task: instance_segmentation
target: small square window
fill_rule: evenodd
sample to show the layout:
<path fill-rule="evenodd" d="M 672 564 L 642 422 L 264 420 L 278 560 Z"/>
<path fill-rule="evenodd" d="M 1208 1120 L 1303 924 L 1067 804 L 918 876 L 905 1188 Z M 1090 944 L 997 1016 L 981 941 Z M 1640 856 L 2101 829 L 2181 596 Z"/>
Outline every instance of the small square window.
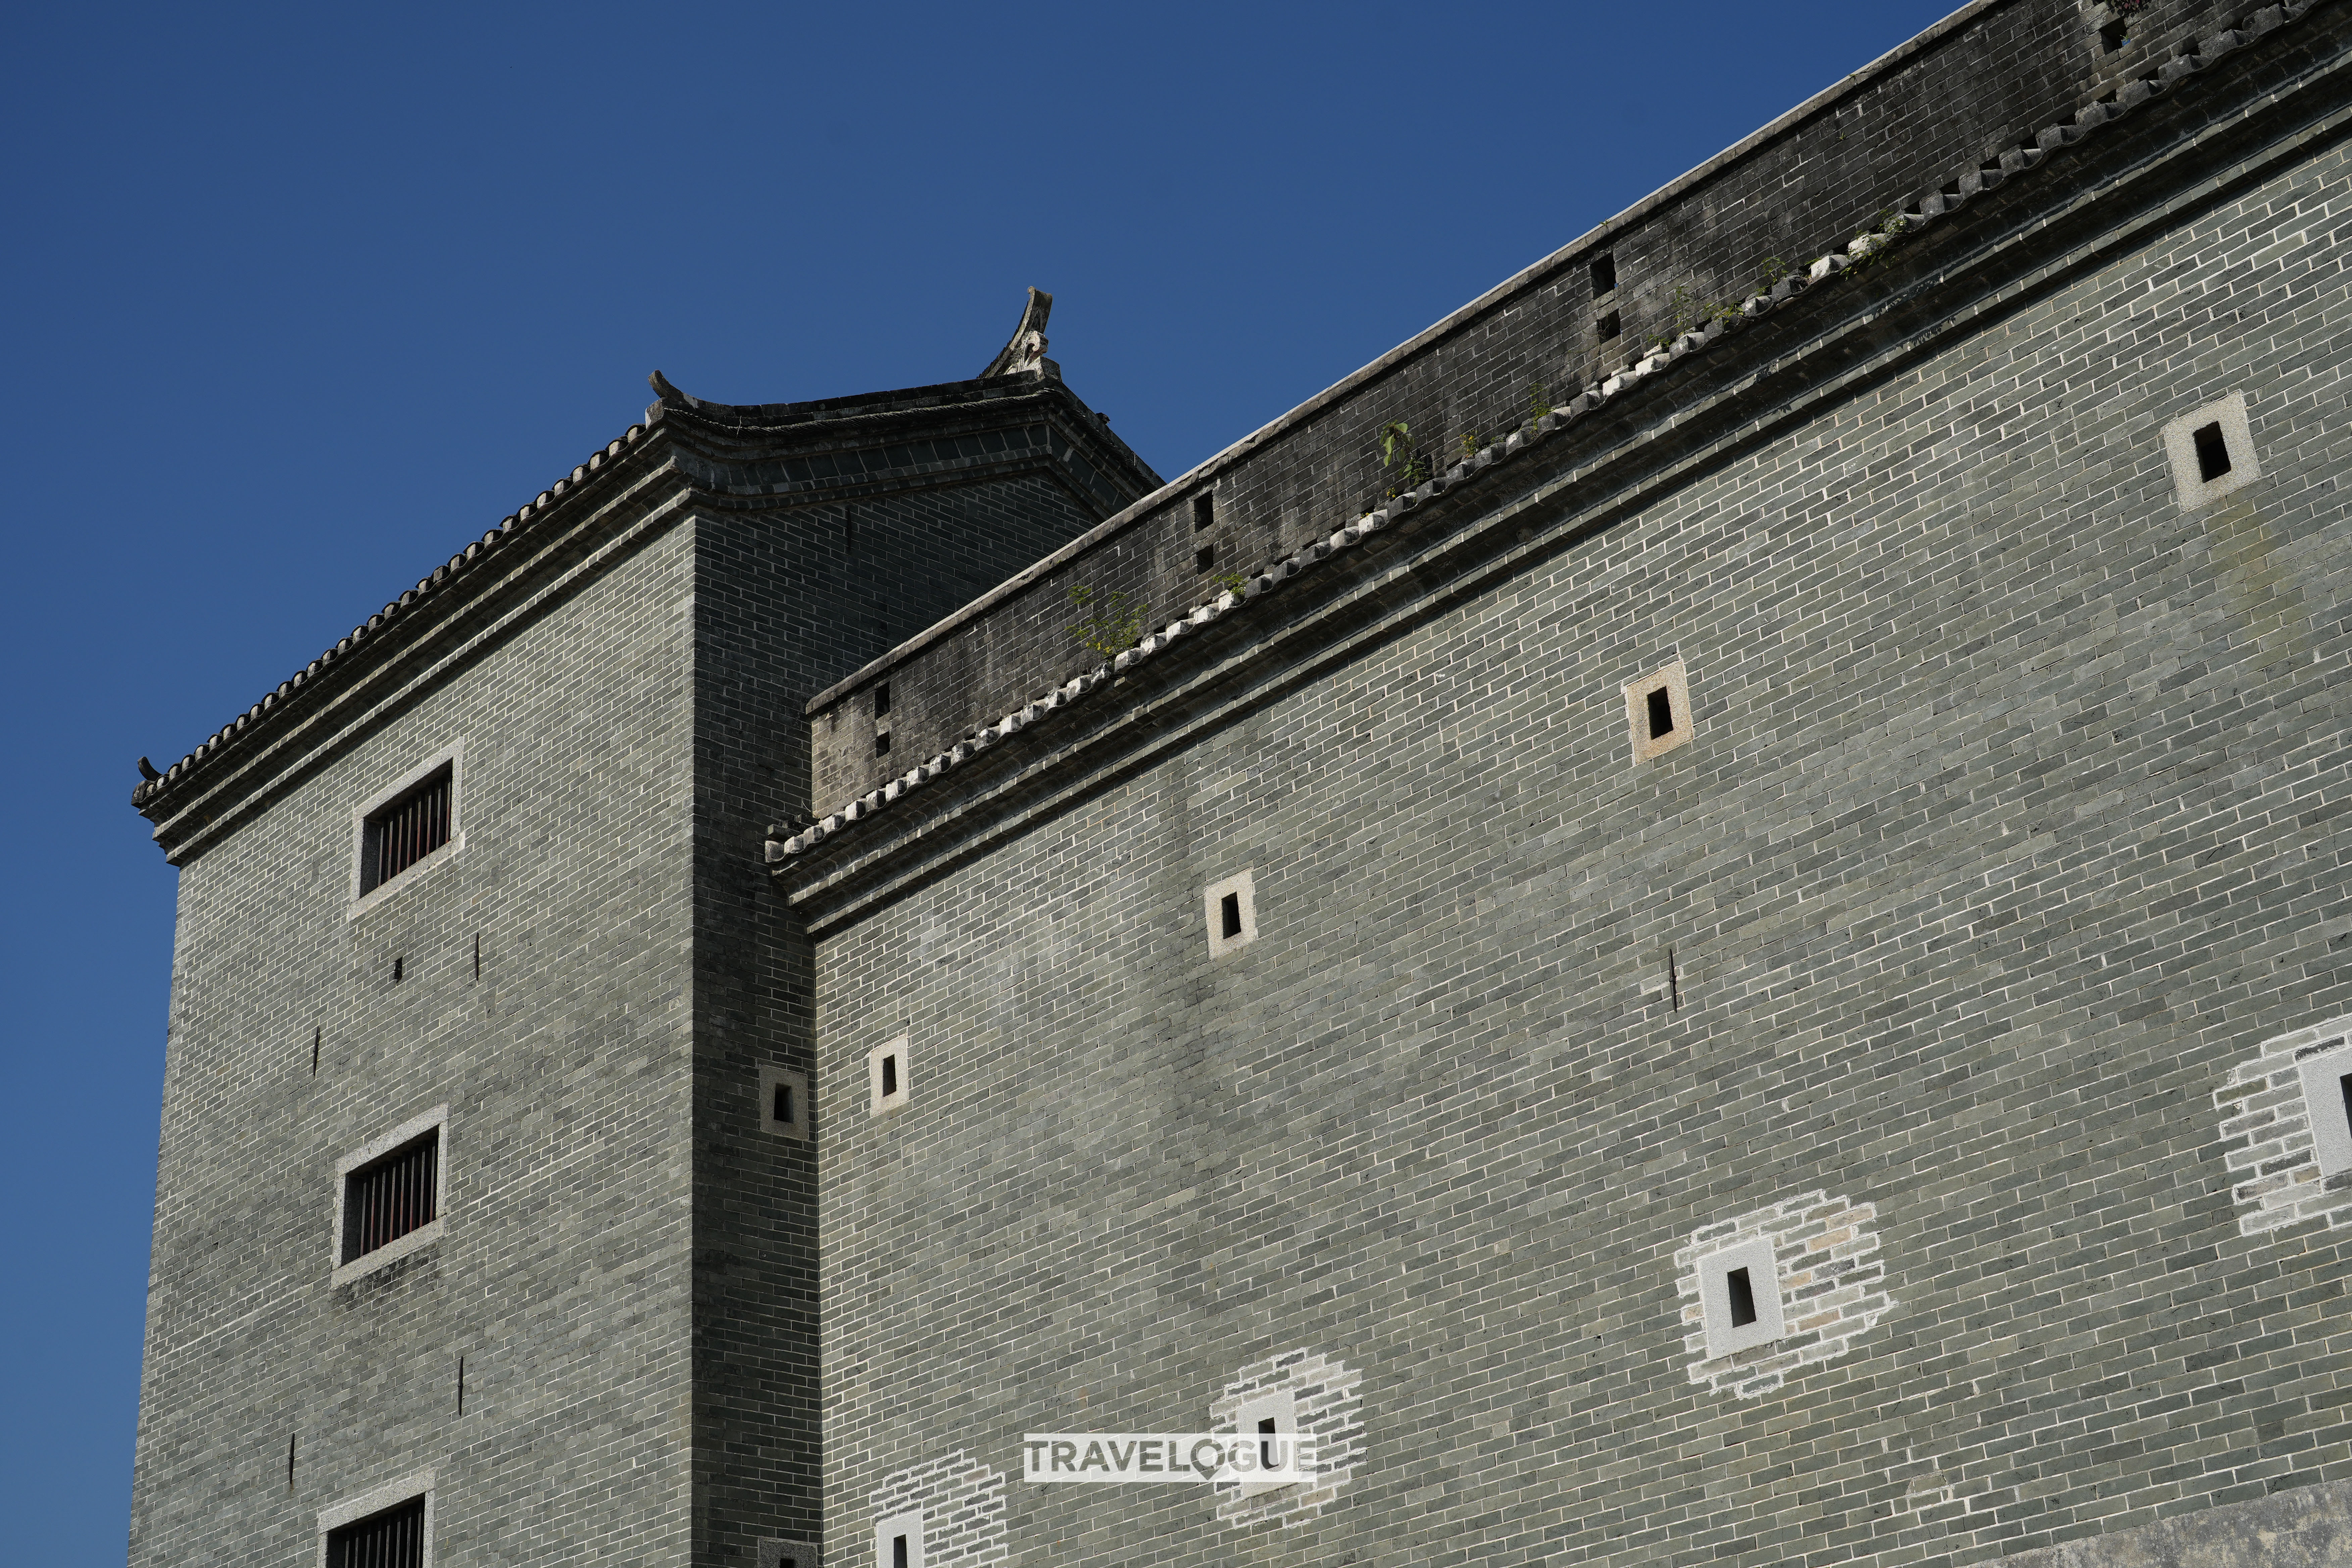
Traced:
<path fill-rule="evenodd" d="M 869 1081 L 869 1114 L 877 1116 L 904 1109 L 910 1101 L 909 1036 L 903 1035 L 869 1051 L 867 1060 Z"/>
<path fill-rule="evenodd" d="M 1613 340 L 1618 337 L 1621 331 L 1620 313 L 1613 310 L 1604 313 L 1597 319 L 1595 325 L 1596 336 L 1602 341 Z"/>
<path fill-rule="evenodd" d="M 1196 574 L 1205 574 L 1213 569 L 1215 559 L 1215 552 L 1213 544 L 1201 546 L 1195 552 L 1195 566 Z"/>
<path fill-rule="evenodd" d="M 1687 742 L 1694 733 L 1685 666 L 1678 660 L 1623 687 L 1634 763 L 1642 763 Z"/>
<path fill-rule="evenodd" d="M 2129 25 L 2126 20 L 2118 18 L 2100 28 L 2099 35 L 2102 54 L 2117 53 L 2129 43 Z"/>
<path fill-rule="evenodd" d="M 821 1552 L 815 1542 L 768 1538 L 758 1542 L 757 1568 L 821 1568 Z"/>
<path fill-rule="evenodd" d="M 875 753 L 877 757 L 889 755 L 891 742 L 891 731 L 885 728 L 877 731 L 875 737 Z"/>
<path fill-rule="evenodd" d="M 2352 1049 L 2337 1049 L 2305 1058 L 2298 1066 L 2305 1109 L 2312 1130 L 2315 1150 L 2323 1177 L 2352 1170 Z"/>
<path fill-rule="evenodd" d="M 353 812 L 355 848 L 351 891 L 353 916 L 425 875 L 462 848 L 459 749 L 454 747 L 420 766 L 391 788 Z"/>
<path fill-rule="evenodd" d="M 430 1568 L 434 1560 L 435 1503 L 433 1473 L 425 1472 L 375 1487 L 322 1510 L 317 1515 L 318 1558 L 320 1568 Z"/>
<path fill-rule="evenodd" d="M 447 1106 L 443 1106 L 404 1123 L 336 1162 L 333 1226 L 334 1263 L 332 1283 L 341 1285 L 439 1240 L 446 1228 Z"/>
<path fill-rule="evenodd" d="M 1204 894 L 1204 910 L 1212 958 L 1222 958 L 1255 941 L 1257 932 L 1255 910 L 1252 873 L 1245 869 L 1209 886 Z"/>
<path fill-rule="evenodd" d="M 2185 511 L 2204 507 L 2262 477 L 2252 437 L 2246 400 L 2242 392 L 2234 394 L 2166 424 L 2162 436 L 2180 508 Z"/>
<path fill-rule="evenodd" d="M 1616 286 L 1616 272 L 1612 253 L 1601 253 L 1589 264 L 1593 294 L 1597 297 L 1612 293 Z"/>
<path fill-rule="evenodd" d="M 923 1568 L 925 1514 L 918 1509 L 886 1518 L 876 1524 L 876 1568 Z"/>
<path fill-rule="evenodd" d="M 1195 531 L 1204 530 L 1212 526 L 1215 521 L 1215 509 L 1213 493 L 1205 491 L 1194 496 L 1192 502 L 1192 526 Z"/>
<path fill-rule="evenodd" d="M 1707 1358 L 1714 1359 L 1780 1339 L 1784 1331 L 1782 1307 L 1773 1243 L 1769 1237 L 1759 1237 L 1702 1258 L 1697 1266 Z"/>
<path fill-rule="evenodd" d="M 779 1067 L 762 1066 L 760 1070 L 759 1091 L 762 1131 L 772 1134 L 805 1140 L 811 1137 L 806 1075 Z"/>

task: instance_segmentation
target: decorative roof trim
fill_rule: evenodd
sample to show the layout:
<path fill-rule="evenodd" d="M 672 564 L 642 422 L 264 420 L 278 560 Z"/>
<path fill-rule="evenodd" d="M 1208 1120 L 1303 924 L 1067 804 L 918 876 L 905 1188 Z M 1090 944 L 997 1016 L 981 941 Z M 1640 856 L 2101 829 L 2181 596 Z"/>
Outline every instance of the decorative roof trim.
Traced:
<path fill-rule="evenodd" d="M 457 578 L 472 575 L 480 564 L 507 553 L 504 547 L 646 437 L 646 426 L 634 424 L 624 433 L 465 548 L 289 678 L 257 703 L 164 770 L 160 778 L 133 786 L 131 805 L 142 810 L 214 758 L 250 728 L 327 674 L 339 661 L 367 645 Z"/>
<path fill-rule="evenodd" d="M 1053 363 L 1043 358 L 1047 341 L 1043 334 L 1053 305 L 1053 296 L 1032 286 L 1028 289 L 1026 305 L 1013 335 L 1005 346 L 981 373 L 977 379 L 985 380 L 1011 374 L 1046 374 L 1045 368 Z"/>
<path fill-rule="evenodd" d="M 650 407 L 646 423 L 635 425 L 386 605 L 152 780 L 142 780 L 131 789 L 131 805 L 142 813 L 199 772 L 208 772 L 221 754 L 299 696 L 306 695 L 363 647 L 372 648 L 425 602 L 439 600 L 457 577 L 476 578 L 485 562 L 510 558 L 509 545 L 521 533 L 533 531 L 559 501 L 572 501 L 667 422 L 662 416 L 686 414 L 688 425 L 815 431 L 855 437 L 867 426 L 909 416 L 950 413 L 961 406 L 992 412 L 1006 402 L 1035 402 L 1049 425 L 1053 403 L 1065 402 L 1087 417 L 1065 421 L 1065 437 L 1100 446 L 1093 459 L 1113 458 L 1132 470 L 1124 477 L 1149 489 L 1160 483 L 1159 476 L 1068 389 L 1042 376 L 989 385 L 974 382 L 950 383 L 814 403 L 752 405 L 719 405 L 685 395 L 656 370 L 648 379 L 662 400 Z M 761 504 L 801 503 L 811 496 L 782 489 L 751 498 Z M 1085 499 L 1091 507 L 1108 504 L 1100 496 Z"/>
<path fill-rule="evenodd" d="M 2307 15 L 2321 0 L 2291 0 L 2261 7 L 2198 41 L 2198 53 L 2168 61 L 2155 73 L 2123 82 L 2110 94 L 1983 164 L 1969 164 L 1909 210 L 1897 213 L 1881 228 L 1866 231 L 1742 303 L 1739 313 L 1639 353 L 1570 401 L 1426 483 L 1352 521 L 1249 580 L 1242 594 L 1223 593 L 1147 635 L 1111 661 L 1066 682 L 980 727 L 961 742 L 800 829 L 771 828 L 764 858 L 780 870 L 824 842 L 1022 731 L 1064 711 L 1142 662 L 1155 658 L 1195 630 L 1240 610 L 1422 506 L 1572 424 L 1628 389 L 1723 342 L 1752 321 L 1895 246 L 1976 197 L 2043 164 L 2052 153 L 2080 144 L 2091 133 L 2253 40 Z M 812 715 L 861 682 L 856 676 L 808 705 Z M 1075 544 L 1049 560 L 1075 554 Z"/>
<path fill-rule="evenodd" d="M 1448 337 L 1529 289 L 1538 287 L 1654 212 L 1686 195 L 1759 149 L 1781 139 L 1984 14 L 2015 0 L 1969 0 L 1953 12 L 1724 150 L 1511 276 L 1363 366 L 1194 466 L 1044 559 L 874 660 L 810 700 L 806 710 L 812 714 L 952 633 L 1153 512 L 1170 496 L 1207 483 L 1258 447 L 1307 421 L 1443 338 Z"/>

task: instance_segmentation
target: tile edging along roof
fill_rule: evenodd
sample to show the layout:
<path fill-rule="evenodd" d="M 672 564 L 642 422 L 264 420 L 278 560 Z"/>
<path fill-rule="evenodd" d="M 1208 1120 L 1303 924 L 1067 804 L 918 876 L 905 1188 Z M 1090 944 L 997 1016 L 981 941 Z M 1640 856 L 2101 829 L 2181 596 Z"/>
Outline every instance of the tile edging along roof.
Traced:
<path fill-rule="evenodd" d="M 571 500 L 675 416 L 684 416 L 683 425 L 725 434 L 761 430 L 856 428 L 864 415 L 877 420 L 962 406 L 983 406 L 1007 396 L 1033 395 L 1058 379 L 1030 372 L 797 404 L 751 405 L 724 405 L 683 395 L 656 370 L 648 379 L 658 395 L 646 416 L 434 570 L 154 777 L 133 785 L 131 804 L 142 811 L 210 763 L 225 750 L 359 650 L 460 574 L 471 576 L 473 569 L 519 538 L 560 501 Z M 1152 479 L 1158 477 L 1106 426 L 1087 432 Z M 982 388 L 965 397 L 947 398 L 945 393 Z M 766 418 L 730 419 L 735 413 Z M 803 412 L 806 420 L 783 417 Z"/>
<path fill-rule="evenodd" d="M 1765 145 L 1780 139 L 1983 14 L 2014 0 L 1970 0 L 1952 13 L 1497 284 L 1334 384 L 1208 458 L 1042 560 L 819 693 L 805 705 L 812 715 L 992 608 L 1036 581 L 1140 521 L 1171 495 L 1197 485 L 1223 471 L 1253 449 L 1296 426 L 1528 289 L 1533 288 L 1650 214 L 1689 193 Z"/>
<path fill-rule="evenodd" d="M 2041 165 L 2052 152 L 2078 145 L 2087 135 L 2248 43 L 2306 15 L 2321 0 L 2288 0 L 2257 8 L 2200 39 L 2198 53 L 2177 58 L 2077 111 L 2071 121 L 2041 129 L 2032 143 L 2000 153 L 1990 163 L 1972 164 L 1909 210 L 1901 212 L 1743 302 L 1738 315 L 1648 349 L 1578 396 L 1426 483 L 1373 510 L 1257 574 L 1239 592 L 1226 591 L 1148 634 L 1116 658 L 981 727 L 964 740 L 797 831 L 771 828 L 764 858 L 779 872 L 822 842 L 1029 726 L 1076 702 L 1198 628 L 1234 613 L 1434 498 L 1574 422 L 1632 386 L 1719 342 L 1754 320 L 1906 238 L 1918 228 L 1964 206 L 1973 196 Z M 881 661 L 880 667 L 1014 592 L 1150 508 L 1149 497 Z M 1297 409 L 1167 487 L 1176 489 L 1235 451 L 1300 415 Z M 807 704 L 812 716 L 864 681 L 863 670 Z M 1301 410 L 1332 397 L 1337 386 Z"/>

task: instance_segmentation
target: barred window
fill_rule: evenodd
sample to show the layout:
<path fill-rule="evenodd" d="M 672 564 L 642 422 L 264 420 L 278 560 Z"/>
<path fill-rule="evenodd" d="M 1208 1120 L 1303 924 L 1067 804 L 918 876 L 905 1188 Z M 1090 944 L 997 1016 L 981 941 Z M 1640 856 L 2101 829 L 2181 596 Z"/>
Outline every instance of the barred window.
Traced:
<path fill-rule="evenodd" d="M 326 1557 L 327 1568 L 423 1568 L 425 1499 L 421 1496 L 329 1532 Z"/>
<path fill-rule="evenodd" d="M 415 785 L 365 818 L 362 845 L 362 895 L 387 883 L 449 842 L 454 793 L 454 766 L 446 763 Z"/>
<path fill-rule="evenodd" d="M 341 1263 L 350 1263 L 434 1221 L 437 1216 L 437 1184 L 440 1129 L 436 1126 L 420 1137 L 350 1173 L 345 1179 Z"/>

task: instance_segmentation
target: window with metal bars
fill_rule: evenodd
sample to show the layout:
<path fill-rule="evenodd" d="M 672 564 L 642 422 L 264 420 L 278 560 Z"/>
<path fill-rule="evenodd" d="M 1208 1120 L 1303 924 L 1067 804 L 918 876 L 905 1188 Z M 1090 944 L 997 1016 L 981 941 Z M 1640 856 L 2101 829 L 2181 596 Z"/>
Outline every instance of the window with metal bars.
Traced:
<path fill-rule="evenodd" d="M 437 1173 L 440 1130 L 437 1126 L 418 1138 L 345 1176 L 341 1263 L 350 1263 L 434 1221 L 437 1216 Z"/>
<path fill-rule="evenodd" d="M 454 766 L 446 764 L 413 788 L 367 817 L 362 840 L 362 894 L 387 883 L 449 842 L 454 796 Z"/>
<path fill-rule="evenodd" d="M 420 1497 L 334 1530 L 328 1534 L 326 1568 L 424 1568 L 425 1498 Z"/>

